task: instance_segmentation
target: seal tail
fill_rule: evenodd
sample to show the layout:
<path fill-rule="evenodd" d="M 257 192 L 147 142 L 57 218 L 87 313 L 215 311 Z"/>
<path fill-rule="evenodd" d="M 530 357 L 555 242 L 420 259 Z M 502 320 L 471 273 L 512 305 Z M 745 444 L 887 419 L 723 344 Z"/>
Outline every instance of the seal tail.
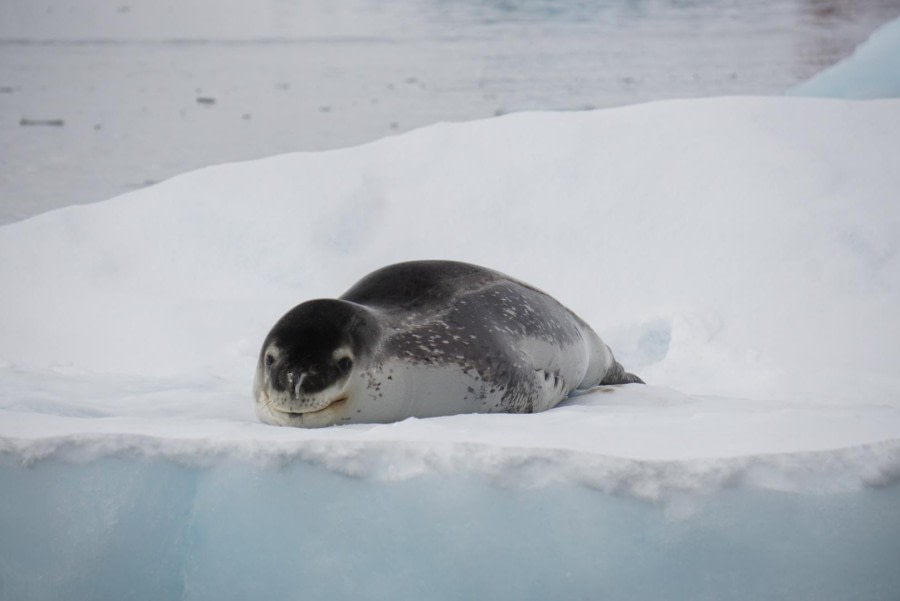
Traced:
<path fill-rule="evenodd" d="M 633 383 L 645 384 L 643 380 L 634 374 L 625 371 L 625 370 L 621 364 L 614 360 L 613 365 L 608 371 L 604 378 L 600 381 L 599 385 L 609 385 Z"/>
<path fill-rule="evenodd" d="M 644 383 L 642 379 L 635 375 L 625 371 L 622 365 L 616 361 L 611 350 L 589 327 L 585 325 L 586 341 L 590 359 L 587 372 L 577 388 L 584 390 L 600 385 L 608 385 L 634 383 Z"/>

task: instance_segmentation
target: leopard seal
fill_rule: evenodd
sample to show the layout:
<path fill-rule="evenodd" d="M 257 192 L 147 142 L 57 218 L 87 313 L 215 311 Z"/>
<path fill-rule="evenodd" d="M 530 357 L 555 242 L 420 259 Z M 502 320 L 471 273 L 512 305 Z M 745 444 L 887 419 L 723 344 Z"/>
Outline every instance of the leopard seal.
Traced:
<path fill-rule="evenodd" d="M 411 417 L 423 418 L 464 413 L 530 413 L 551 409 L 575 390 L 606 384 L 642 383 L 639 377 L 626 372 L 594 331 L 576 315 L 546 293 L 496 271 L 474 265 L 448 261 L 414 261 L 387 266 L 364 277 L 339 298 L 311 300 L 294 307 L 278 320 L 266 337 L 260 350 L 253 388 L 256 415 L 262 422 L 274 425 L 316 427 L 352 423 L 387 423 Z"/>

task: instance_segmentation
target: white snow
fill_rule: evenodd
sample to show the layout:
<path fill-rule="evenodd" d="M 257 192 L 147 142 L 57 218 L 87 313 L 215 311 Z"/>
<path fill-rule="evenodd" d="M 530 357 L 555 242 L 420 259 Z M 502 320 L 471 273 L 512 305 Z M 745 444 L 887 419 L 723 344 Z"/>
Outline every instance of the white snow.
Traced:
<path fill-rule="evenodd" d="M 532 113 L 464 124 L 438 125 L 361 147 L 322 153 L 301 153 L 206 169 L 103 203 L 59 210 L 0 229 L 2 405 L 1 431 L 23 454 L 54 437 L 130 434 L 266 449 L 269 441 L 351 440 L 470 441 L 514 447 L 553 448 L 639 459 L 682 459 L 814 451 L 897 439 L 900 421 L 900 298 L 897 250 L 900 212 L 894 197 L 900 186 L 900 103 L 734 98 L 666 102 L 588 113 Z M 386 263 L 422 257 L 454 258 L 492 266 L 548 290 L 597 327 L 623 362 L 652 385 L 597 392 L 570 401 L 567 407 L 539 416 L 470 416 L 314 433 L 270 428 L 255 423 L 248 392 L 261 338 L 281 313 L 306 298 L 339 295 L 363 274 Z"/>
<path fill-rule="evenodd" d="M 596 112 L 519 114 L 480 122 L 434 126 L 364 146 L 331 152 L 287 154 L 259 161 L 208 168 L 104 203 L 56 211 L 0 229 L 0 277 L 6 291 L 0 300 L 0 357 L 13 368 L 159 377 L 218 376 L 244 394 L 263 335 L 282 313 L 303 299 L 338 295 L 369 271 L 395 261 L 431 257 L 459 259 L 494 267 L 547 290 L 595 326 L 626 365 L 652 382 L 688 393 L 779 400 L 896 404 L 900 387 L 896 341 L 900 336 L 897 245 L 900 210 L 894 200 L 900 177 L 898 103 L 893 101 L 864 102 L 734 98 L 664 102 Z"/>
<path fill-rule="evenodd" d="M 467 124 L 439 125 L 362 147 L 324 153 L 295 154 L 201 170 L 111 201 L 56 211 L 0 229 L 2 355 L 6 382 L 4 434 L 28 438 L 45 435 L 52 421 L 60 433 L 107 431 L 85 415 L 133 421 L 136 432 L 162 435 L 190 420 L 224 420 L 229 426 L 251 422 L 249 383 L 261 339 L 280 313 L 306 298 L 338 295 L 369 270 L 391 262 L 422 257 L 455 258 L 493 266 L 554 293 L 602 332 L 624 363 L 655 386 L 588 395 L 551 415 L 510 419 L 549 421 L 581 413 L 605 415 L 609 406 L 658 405 L 674 419 L 685 406 L 732 404 L 737 411 L 794 405 L 810 413 L 872 406 L 889 412 L 900 404 L 897 242 L 900 214 L 893 197 L 900 184 L 898 102 L 863 103 L 736 98 L 656 103 L 623 109 L 573 114 L 525 114 Z M 694 452 L 664 447 L 654 454 L 642 442 L 611 449 L 608 436 L 582 449 L 640 458 L 734 454 L 696 439 Z M 773 448 L 765 438 L 737 452 L 788 451 L 871 442 L 863 437 Z M 434 424 L 504 422 L 496 416 L 427 421 Z M 259 426 L 252 435 L 265 439 L 288 432 Z M 879 418 L 886 429 L 871 440 L 890 438 L 899 431 Z M 327 436 L 361 435 L 361 430 L 341 429 Z M 546 446 L 570 446 L 554 438 Z"/>
<path fill-rule="evenodd" d="M 787 93 L 796 96 L 806 96 L 863 99 L 896 97 L 900 96 L 900 16 L 880 27 L 846 59 L 820 72 L 810 79 L 791 88 Z"/>
<path fill-rule="evenodd" d="M 60 209 L 0 229 L 0 598 L 550 598 L 652 599 L 666 586 L 676 598 L 888 599 L 898 589 L 900 445 L 900 205 L 900 100 L 854 101 L 777 98 L 724 98 L 661 102 L 593 112 L 518 114 L 479 122 L 437 125 L 366 145 L 337 151 L 290 154 L 196 171 L 107 202 Z M 540 286 L 596 327 L 623 363 L 650 385 L 599 389 L 536 415 L 471 415 L 309 431 L 259 425 L 251 413 L 250 382 L 261 339 L 280 314 L 304 299 L 339 295 L 359 277 L 384 264 L 413 258 L 450 258 L 487 265 Z"/>

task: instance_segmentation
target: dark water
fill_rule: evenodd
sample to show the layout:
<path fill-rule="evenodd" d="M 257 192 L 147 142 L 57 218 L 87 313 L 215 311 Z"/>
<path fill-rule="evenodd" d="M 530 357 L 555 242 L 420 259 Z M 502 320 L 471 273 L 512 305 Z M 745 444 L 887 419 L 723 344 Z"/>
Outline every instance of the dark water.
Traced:
<path fill-rule="evenodd" d="M 566 2 L 550 0 L 438 0 L 382 3 L 374 0 L 273 0 L 251 4 L 234 0 L 135 1 L 71 0 L 3 0 L 0 13 L 0 224 L 60 206 L 104 199 L 201 166 L 280 153 L 353 145 L 439 121 L 467 120 L 532 109 L 575 110 L 608 107 L 665 98 L 742 94 L 776 94 L 849 54 L 876 27 L 900 14 L 900 0 L 845 1 L 841 0 L 635 0 Z"/>

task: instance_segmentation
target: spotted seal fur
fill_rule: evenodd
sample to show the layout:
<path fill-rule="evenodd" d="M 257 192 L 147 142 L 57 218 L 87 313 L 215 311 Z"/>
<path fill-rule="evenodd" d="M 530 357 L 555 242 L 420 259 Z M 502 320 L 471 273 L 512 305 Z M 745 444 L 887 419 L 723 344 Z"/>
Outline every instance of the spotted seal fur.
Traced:
<path fill-rule="evenodd" d="M 310 300 L 292 308 L 274 326 L 262 344 L 254 380 L 255 410 L 261 421 L 271 424 L 314 428 L 335 424 L 384 422 L 465 413 L 528 413 L 549 410 L 574 391 L 604 384 L 641 383 L 640 378 L 625 371 L 594 331 L 584 321 L 546 293 L 496 271 L 469 264 L 446 261 L 415 261 L 383 267 L 362 279 L 338 299 Z"/>

